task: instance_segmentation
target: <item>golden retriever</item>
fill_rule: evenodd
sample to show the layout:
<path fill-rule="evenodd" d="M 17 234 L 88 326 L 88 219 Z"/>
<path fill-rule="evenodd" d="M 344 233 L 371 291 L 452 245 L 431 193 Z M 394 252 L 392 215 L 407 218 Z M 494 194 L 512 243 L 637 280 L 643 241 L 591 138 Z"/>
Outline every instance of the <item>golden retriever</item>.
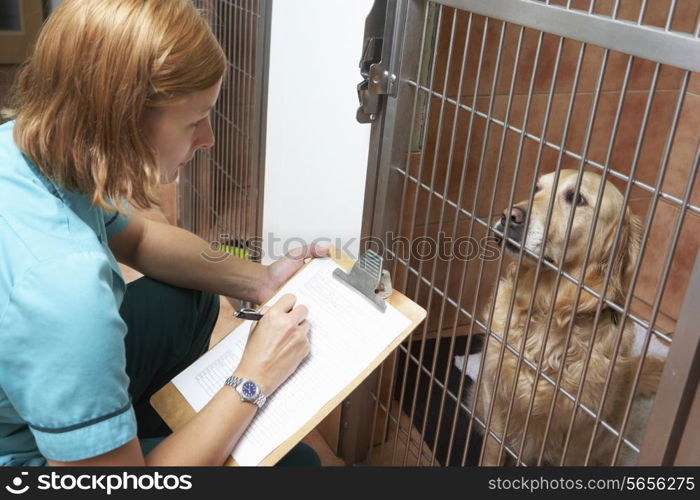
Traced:
<path fill-rule="evenodd" d="M 540 371 L 556 382 L 562 364 L 561 388 L 574 397 L 578 394 L 581 378 L 585 370 L 585 379 L 580 396 L 580 403 L 594 412 L 598 411 L 612 359 L 615 365 L 600 418 L 617 430 L 622 422 L 632 384 L 640 359 L 633 351 L 634 335 L 631 321 L 625 321 L 617 356 L 614 354 L 621 315 L 604 304 L 595 333 L 593 326 L 599 299 L 582 289 L 575 309 L 576 285 L 562 276 L 554 299 L 553 294 L 558 280 L 556 271 L 543 264 L 539 272 L 538 286 L 534 287 L 537 259 L 527 254 L 523 259 L 516 289 L 515 262 L 510 263 L 498 285 L 491 330 L 536 367 L 541 360 Z M 538 257 L 544 249 L 543 259 L 559 267 L 563 260 L 563 270 L 579 280 L 599 188 L 603 178 L 591 172 L 584 172 L 579 191 L 574 192 L 578 171 L 562 170 L 556 187 L 554 172 L 539 178 L 532 206 L 524 202 L 515 203 L 511 214 L 503 214 L 495 229 L 502 234 L 508 215 L 510 219 L 504 247 L 516 256 L 520 245 Z M 482 375 L 475 405 L 475 414 L 485 423 L 490 416 L 490 428 L 512 450 L 521 452 L 521 460 L 528 465 L 536 465 L 539 460 L 555 391 L 554 386 L 540 375 L 535 382 L 536 371 L 523 362 L 517 372 L 518 357 L 491 334 L 484 346 Z M 606 272 L 611 272 L 606 298 L 623 306 L 640 247 L 641 229 L 639 221 L 625 208 L 620 236 L 614 249 L 614 237 L 624 199 L 616 186 L 606 183 L 583 283 L 598 293 L 602 293 Z M 600 423 L 593 438 L 594 418 L 578 406 L 564 461 L 564 465 L 583 465 L 592 437 L 594 441 L 588 465 L 610 465 L 617 438 Z M 571 399 L 560 392 L 556 398 L 540 463 L 554 465 L 561 463 L 574 405 Z M 662 357 L 647 357 L 635 398 L 651 397 L 656 389 L 664 361 Z M 503 465 L 506 456 L 499 442 L 490 435 L 484 437 L 483 465 Z M 618 463 L 634 463 L 632 451 L 623 442 Z M 638 415 L 632 414 L 626 436 L 644 427 Z M 570 212 L 576 206 L 566 254 L 564 237 Z M 544 234 L 548 206 L 551 196 L 555 196 L 549 228 Z M 529 327 L 525 325 L 533 293 L 534 297 Z M 468 400 L 472 403 L 477 388 L 472 387 Z M 586 370 L 585 361 L 591 343 L 590 361 Z M 574 322 L 567 348 L 567 331 Z M 509 318 L 508 311 L 514 294 L 514 302 Z M 484 317 L 489 317 L 490 303 Z M 550 325 L 547 318 L 552 307 Z M 530 409 L 534 383 L 536 387 Z M 512 411 L 507 414 L 512 400 Z"/>

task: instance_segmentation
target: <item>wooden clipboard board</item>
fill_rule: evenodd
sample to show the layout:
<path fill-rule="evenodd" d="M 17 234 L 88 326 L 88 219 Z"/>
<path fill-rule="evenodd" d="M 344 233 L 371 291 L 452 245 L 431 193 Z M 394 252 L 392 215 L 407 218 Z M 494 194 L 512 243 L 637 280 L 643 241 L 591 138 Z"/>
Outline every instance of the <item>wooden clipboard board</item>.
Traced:
<path fill-rule="evenodd" d="M 399 292 L 393 290 L 392 295 L 385 300 L 411 321 L 410 325 L 395 338 L 361 373 L 322 408 L 303 426 L 264 459 L 258 466 L 270 466 L 275 464 L 283 457 L 359 386 L 398 346 L 426 317 L 426 311 L 417 304 Z M 171 381 L 152 396 L 150 400 L 152 406 L 172 430 L 176 430 L 186 424 L 197 413 Z M 354 261 L 331 246 L 330 253 L 332 259 L 347 271 L 352 267 Z M 224 465 L 229 466 L 238 465 L 230 455 Z M 239 320 L 232 324 L 234 329 L 244 320 Z"/>

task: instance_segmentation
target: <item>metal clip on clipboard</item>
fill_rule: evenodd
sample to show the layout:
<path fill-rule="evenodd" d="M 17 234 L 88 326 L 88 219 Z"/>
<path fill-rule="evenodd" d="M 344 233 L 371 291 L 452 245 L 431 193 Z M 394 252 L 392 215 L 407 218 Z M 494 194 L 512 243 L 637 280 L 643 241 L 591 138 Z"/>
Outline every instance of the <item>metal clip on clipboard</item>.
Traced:
<path fill-rule="evenodd" d="M 386 310 L 386 302 L 383 300 L 390 296 L 392 292 L 392 285 L 389 271 L 383 269 L 383 258 L 371 250 L 367 250 L 354 264 L 349 274 L 340 269 L 334 269 L 333 276 L 337 279 L 343 282 L 364 296 L 382 312 Z"/>

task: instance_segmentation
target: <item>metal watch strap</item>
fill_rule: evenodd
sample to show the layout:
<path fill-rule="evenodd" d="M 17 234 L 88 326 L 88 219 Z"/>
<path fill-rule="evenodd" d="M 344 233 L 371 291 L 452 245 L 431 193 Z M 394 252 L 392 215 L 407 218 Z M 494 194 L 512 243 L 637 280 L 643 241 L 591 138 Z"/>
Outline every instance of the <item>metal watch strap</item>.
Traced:
<path fill-rule="evenodd" d="M 247 379 L 240 377 L 235 376 L 231 376 L 226 379 L 225 384 L 230 386 L 237 390 L 239 385 L 243 382 L 251 379 Z M 266 400 L 266 396 L 259 390 L 258 395 L 251 401 L 242 397 L 241 400 L 251 402 L 255 404 L 260 408 L 265 404 Z M 256 385 L 260 389 L 258 385 L 253 381 Z"/>

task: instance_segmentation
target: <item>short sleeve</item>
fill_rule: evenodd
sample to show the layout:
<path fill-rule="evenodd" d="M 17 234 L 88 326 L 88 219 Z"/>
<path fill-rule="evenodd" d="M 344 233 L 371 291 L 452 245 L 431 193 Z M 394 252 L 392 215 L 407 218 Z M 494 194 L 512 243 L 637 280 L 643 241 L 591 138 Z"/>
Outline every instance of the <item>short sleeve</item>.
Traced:
<path fill-rule="evenodd" d="M 107 237 L 109 239 L 123 231 L 127 226 L 129 222 L 128 213 L 123 215 L 116 211 L 104 211 L 105 228 Z M 123 204 L 126 206 L 128 211 L 128 205 Z"/>
<path fill-rule="evenodd" d="M 0 362 L 3 367 L 0 385 L 17 412 L 27 423 L 43 456 L 58 461 L 75 461 L 100 455 L 125 444 L 136 436 L 136 423 L 128 392 L 124 339 L 127 328 L 118 311 L 118 307 L 110 285 L 113 273 L 105 255 L 97 252 L 84 252 L 42 262 L 27 270 L 12 290 L 9 304 L 0 322 L 3 347 L 0 351 Z"/>

